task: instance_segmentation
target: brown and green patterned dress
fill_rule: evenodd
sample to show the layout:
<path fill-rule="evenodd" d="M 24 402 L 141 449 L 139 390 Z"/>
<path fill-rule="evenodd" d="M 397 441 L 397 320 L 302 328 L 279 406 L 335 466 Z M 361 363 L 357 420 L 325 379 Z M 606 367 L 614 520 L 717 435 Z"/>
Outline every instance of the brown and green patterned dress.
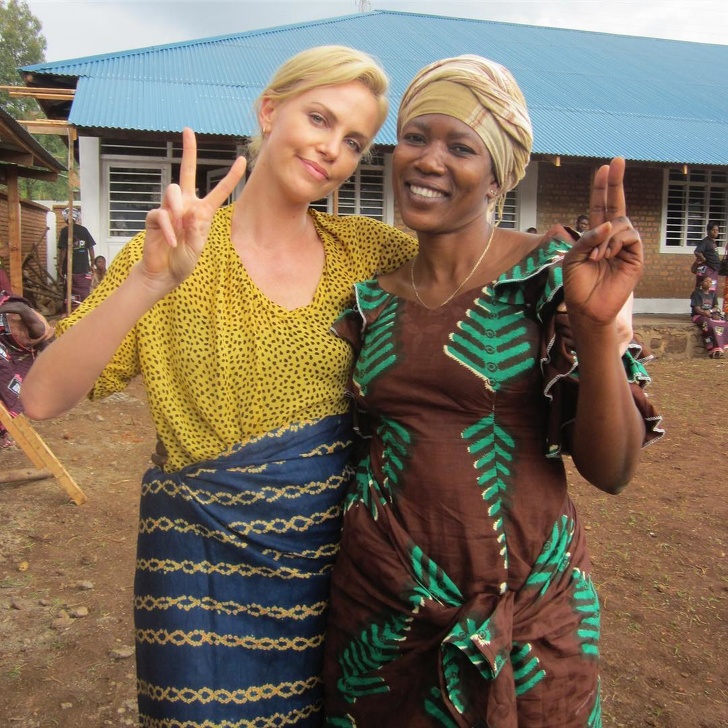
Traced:
<path fill-rule="evenodd" d="M 355 486 L 347 501 L 341 551 L 334 571 L 325 674 L 328 725 L 367 728 L 430 726 L 547 727 L 601 726 L 598 675 L 599 606 L 592 581 L 583 531 L 568 493 L 559 431 L 574 415 L 579 372 L 574 354 L 563 346 L 554 309 L 563 298 L 561 260 L 569 244 L 550 234 L 535 251 L 489 286 L 460 293 L 449 304 L 434 311 L 386 292 L 373 280 L 357 285 L 357 309 L 337 323 L 337 332 L 361 350 L 352 378 L 352 394 L 370 429 L 369 451 L 358 470 Z M 660 436 L 659 420 L 641 389 L 650 380 L 632 347 L 624 357 L 625 371 L 648 428 L 647 442 Z"/>

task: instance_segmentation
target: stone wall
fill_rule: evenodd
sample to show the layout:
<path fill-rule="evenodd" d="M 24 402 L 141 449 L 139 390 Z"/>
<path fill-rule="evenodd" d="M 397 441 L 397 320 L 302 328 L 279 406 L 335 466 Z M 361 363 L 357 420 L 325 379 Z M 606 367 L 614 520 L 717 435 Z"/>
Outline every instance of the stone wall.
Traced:
<path fill-rule="evenodd" d="M 635 337 L 650 349 L 655 358 L 669 357 L 682 359 L 686 358 L 699 357 L 708 358 L 706 350 L 697 327 L 687 315 L 682 319 L 672 319 L 657 317 L 652 320 L 645 316 L 635 318 L 633 324 Z"/>

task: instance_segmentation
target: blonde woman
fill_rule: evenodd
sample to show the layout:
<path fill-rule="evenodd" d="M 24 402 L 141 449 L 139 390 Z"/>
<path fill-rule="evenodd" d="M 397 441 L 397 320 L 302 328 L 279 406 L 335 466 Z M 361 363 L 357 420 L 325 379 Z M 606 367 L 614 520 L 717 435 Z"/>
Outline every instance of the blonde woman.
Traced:
<path fill-rule="evenodd" d="M 413 254 L 414 239 L 369 218 L 322 215 L 308 206 L 332 192 L 352 175 L 387 115 L 386 77 L 371 57 L 346 47 L 330 46 L 303 51 L 280 67 L 256 106 L 261 133 L 251 146 L 256 161 L 236 204 L 218 209 L 242 178 L 246 163 L 239 159 L 218 186 L 203 199 L 196 198 L 196 154 L 194 133 L 186 129 L 179 184 L 168 187 L 161 206 L 148 214 L 145 232 L 128 243 L 87 303 L 63 325 L 64 333 L 39 361 L 24 385 L 23 398 L 30 417 L 43 418 L 62 414 L 89 392 L 94 399 L 122 389 L 134 375 L 143 375 L 162 450 L 163 468 L 151 468 L 142 484 L 135 599 L 139 706 L 142 725 L 319 725 L 322 713 L 320 668 L 330 569 L 339 538 L 341 501 L 349 479 L 350 423 L 343 391 L 353 357 L 348 346 L 329 333 L 330 325 L 351 300 L 352 283 L 396 266 Z"/>

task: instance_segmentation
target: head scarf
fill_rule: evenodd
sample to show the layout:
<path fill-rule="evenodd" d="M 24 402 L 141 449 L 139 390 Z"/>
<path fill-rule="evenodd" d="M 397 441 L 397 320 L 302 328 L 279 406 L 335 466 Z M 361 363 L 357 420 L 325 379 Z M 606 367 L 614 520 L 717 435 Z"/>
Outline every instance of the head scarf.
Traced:
<path fill-rule="evenodd" d="M 80 217 L 80 210 L 74 207 L 71 214 L 74 222 L 78 221 Z M 64 221 L 68 223 L 69 213 L 69 208 L 64 208 L 61 213 Z"/>
<path fill-rule="evenodd" d="M 524 96 L 508 69 L 488 59 L 475 55 L 463 55 L 437 61 L 425 67 L 415 76 L 402 97 L 397 122 L 398 137 L 405 123 L 418 116 L 435 113 L 449 115 L 467 124 L 480 136 L 491 156 L 497 181 L 499 185 L 499 207 L 502 208 L 506 193 L 515 187 L 523 177 L 530 157 L 533 139 L 532 127 Z"/>

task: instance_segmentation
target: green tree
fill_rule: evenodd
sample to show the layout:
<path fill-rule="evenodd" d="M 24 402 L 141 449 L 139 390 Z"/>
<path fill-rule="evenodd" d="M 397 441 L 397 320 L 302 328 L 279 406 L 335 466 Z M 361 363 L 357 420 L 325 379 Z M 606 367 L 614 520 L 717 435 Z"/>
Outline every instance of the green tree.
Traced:
<path fill-rule="evenodd" d="M 11 85 L 24 86 L 22 78 L 18 70 L 20 67 L 40 63 L 45 61 L 46 40 L 42 33 L 42 25 L 39 19 L 34 16 L 24 0 L 0 0 L 0 85 Z M 39 199 L 66 199 L 68 195 L 67 188 L 67 179 L 64 175 L 57 183 L 51 183 L 28 179 L 20 179 L 20 196 Z M 7 92 L 0 91 L 0 104 L 10 115 L 19 120 L 41 118 L 45 117 L 37 102 L 30 98 L 11 98 Z M 60 137 L 44 134 L 37 139 L 50 153 L 65 165 L 67 161 L 67 149 Z"/>
<path fill-rule="evenodd" d="M 47 44 L 45 38 L 42 34 L 42 23 L 32 14 L 26 2 L 17 0 L 0 1 L 0 84 L 24 86 L 22 79 L 18 71 L 18 67 L 44 62 Z M 36 100 L 12 98 L 5 92 L 0 92 L 0 104 L 15 118 L 21 119 L 39 115 L 39 109 Z"/>

